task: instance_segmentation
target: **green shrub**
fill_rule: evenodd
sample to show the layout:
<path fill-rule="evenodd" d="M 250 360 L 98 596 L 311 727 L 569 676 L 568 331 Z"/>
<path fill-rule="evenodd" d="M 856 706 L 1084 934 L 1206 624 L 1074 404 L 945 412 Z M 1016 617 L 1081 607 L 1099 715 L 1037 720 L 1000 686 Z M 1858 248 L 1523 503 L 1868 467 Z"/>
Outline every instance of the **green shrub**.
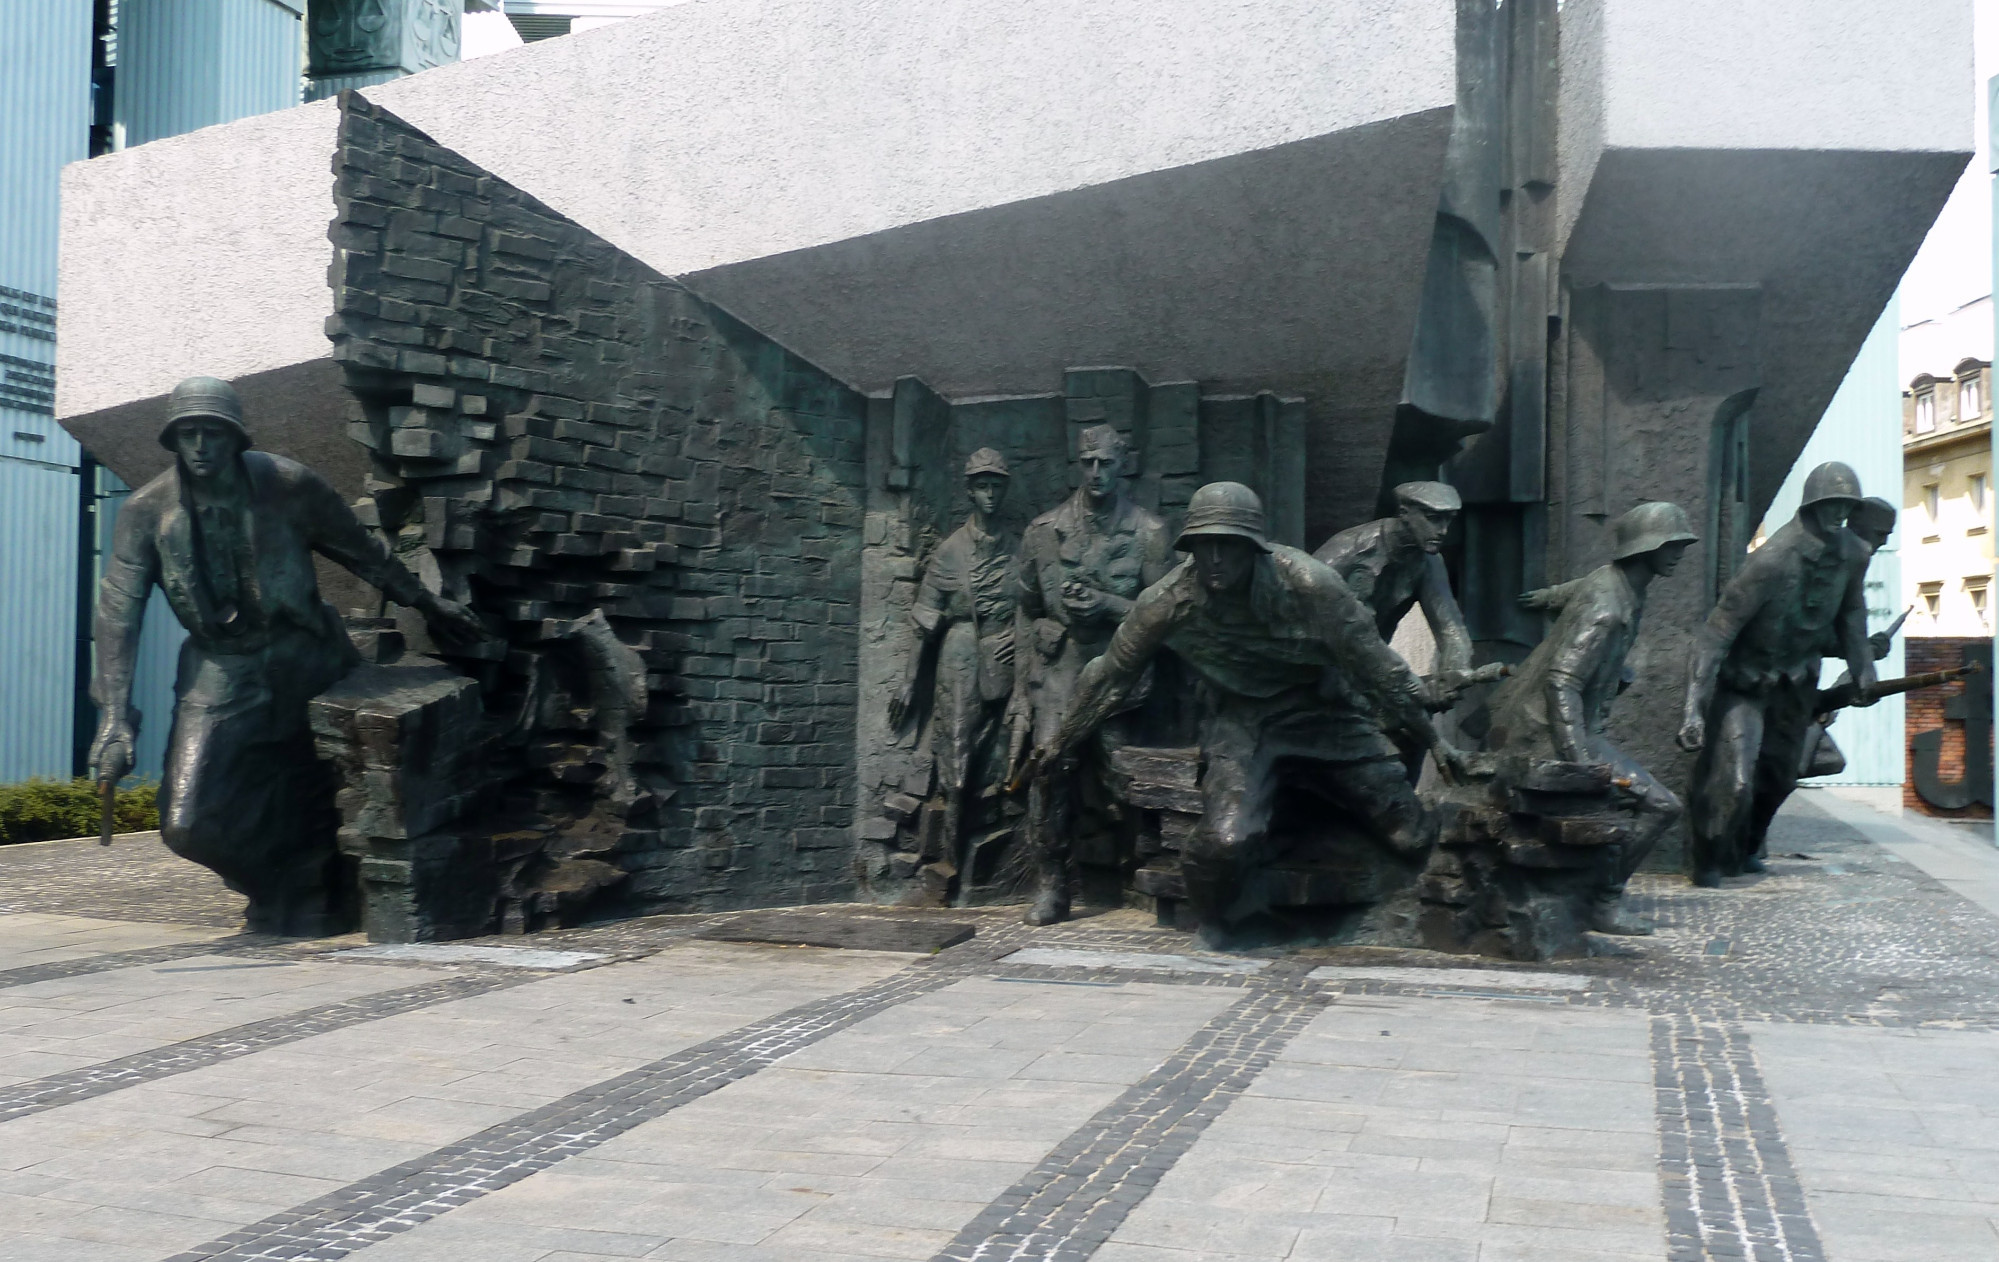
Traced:
<path fill-rule="evenodd" d="M 80 777 L 69 782 L 37 779 L 0 787 L 0 844 L 94 835 L 99 831 L 99 798 L 95 782 Z M 114 812 L 117 831 L 124 832 L 158 829 L 157 782 L 143 781 L 118 792 Z"/>

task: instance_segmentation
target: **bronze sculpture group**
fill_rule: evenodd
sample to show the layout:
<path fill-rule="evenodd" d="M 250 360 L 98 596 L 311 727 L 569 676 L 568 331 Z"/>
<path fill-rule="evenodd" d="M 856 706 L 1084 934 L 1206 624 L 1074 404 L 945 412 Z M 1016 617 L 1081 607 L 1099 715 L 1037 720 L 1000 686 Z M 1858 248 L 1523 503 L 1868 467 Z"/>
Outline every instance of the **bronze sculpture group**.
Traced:
<path fill-rule="evenodd" d="M 1798 779 L 1839 756 L 1825 731 L 1832 707 L 1873 702 L 1884 635 L 1868 636 L 1861 594 L 1867 562 L 1895 524 L 1892 505 L 1864 498 L 1852 470 L 1834 462 L 1812 471 L 1798 515 L 1743 561 L 1700 630 L 1689 666 L 1680 745 L 1697 756 L 1685 801 L 1605 735 L 1653 581 L 1669 578 L 1697 536 L 1677 504 L 1641 503 L 1611 524 L 1611 561 L 1585 576 L 1519 599 L 1554 618 L 1546 637 L 1486 698 L 1485 750 L 1460 752 L 1431 719 L 1508 668 L 1472 666 L 1473 648 L 1440 551 L 1462 504 L 1451 486 L 1427 480 L 1394 487 L 1395 515 L 1338 533 L 1313 554 L 1269 540 L 1261 499 L 1242 483 L 1213 482 L 1194 492 L 1177 536 L 1129 494 L 1135 452 L 1118 428 L 1097 424 L 1078 435 L 1078 489 L 1015 536 L 1000 516 L 1013 476 L 1003 453 L 982 447 L 962 467 L 970 515 L 932 551 L 915 592 L 903 684 L 886 702 L 892 730 L 925 732 L 943 817 L 935 855 L 967 902 L 981 861 L 968 821 L 981 785 L 1025 793 L 1026 921 L 1046 925 L 1070 914 L 1075 829 L 1083 812 L 1119 811 L 1118 754 L 1141 741 L 1139 720 L 1165 653 L 1198 697 L 1198 820 L 1178 854 L 1187 919 L 1220 943 L 1270 909 L 1270 884 L 1259 875 L 1280 856 L 1280 799 L 1301 794 L 1360 839 L 1360 858 L 1452 890 L 1503 861 L 1585 872 L 1564 884 L 1578 928 L 1619 935 L 1652 932 L 1623 906 L 1624 884 L 1663 835 L 1687 820 L 1697 884 L 1762 870 L 1762 833 Z M 247 895 L 251 929 L 304 935 L 337 923 L 341 894 L 325 820 L 331 795 L 305 723 L 306 705 L 357 661 L 339 618 L 319 597 L 310 556 L 325 554 L 423 616 L 440 644 L 468 646 L 491 634 L 468 609 L 428 591 L 310 468 L 252 448 L 234 389 L 215 378 L 190 378 L 172 392 L 161 438 L 176 464 L 135 494 L 121 515 L 97 613 L 97 775 L 114 781 L 130 769 L 136 723 L 129 706 L 135 644 L 149 590 L 157 584 L 187 631 L 162 797 L 164 841 Z M 1421 677 L 1388 645 L 1400 621 L 1420 606 L 1437 646 L 1435 669 Z M 1822 658 L 1844 659 L 1849 674 L 1830 693 L 1817 687 Z M 1442 791 L 1418 793 L 1424 758 L 1434 761 Z M 1587 863 L 1559 856 L 1593 846 Z"/>

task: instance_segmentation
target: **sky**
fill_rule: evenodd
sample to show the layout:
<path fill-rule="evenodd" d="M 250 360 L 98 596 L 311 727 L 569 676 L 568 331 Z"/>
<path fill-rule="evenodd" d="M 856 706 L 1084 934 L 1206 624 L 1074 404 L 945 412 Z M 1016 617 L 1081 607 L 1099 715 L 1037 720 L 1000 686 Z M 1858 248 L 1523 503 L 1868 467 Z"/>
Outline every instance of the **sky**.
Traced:
<path fill-rule="evenodd" d="M 1974 0 L 1975 132 L 1976 153 L 1904 277 L 1900 292 L 1900 322 L 1903 328 L 1900 380 L 1905 383 L 1920 372 L 1947 373 L 1968 354 L 1989 360 L 1993 355 L 1992 292 L 1992 174 L 1987 152 L 1989 134 L 1985 83 L 1999 72 L 1999 0 Z"/>

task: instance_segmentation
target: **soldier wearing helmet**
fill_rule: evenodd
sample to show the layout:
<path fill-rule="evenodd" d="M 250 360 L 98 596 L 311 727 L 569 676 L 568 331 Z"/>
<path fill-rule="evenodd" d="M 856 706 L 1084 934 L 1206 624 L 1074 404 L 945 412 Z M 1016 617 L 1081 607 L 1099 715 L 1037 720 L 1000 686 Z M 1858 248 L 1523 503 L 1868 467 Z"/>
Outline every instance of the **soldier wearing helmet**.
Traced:
<path fill-rule="evenodd" d="M 1017 645 L 1020 658 L 1013 715 L 1020 729 L 1015 745 L 1042 744 L 1055 735 L 1085 666 L 1105 650 L 1115 629 L 1141 592 L 1173 568 L 1172 541 L 1161 519 L 1132 501 L 1124 486 L 1134 459 L 1126 438 L 1107 423 L 1086 428 L 1079 436 L 1080 486 L 1066 502 L 1031 521 L 1021 541 Z M 1071 840 L 1081 821 L 1085 775 L 1104 785 L 1111 748 L 1131 742 L 1128 713 L 1145 698 L 1142 686 L 1098 734 L 1081 766 L 1058 775 L 1037 777 L 1029 787 L 1026 832 L 1036 882 L 1025 920 L 1036 925 L 1062 921 L 1068 914 Z"/>
<path fill-rule="evenodd" d="M 162 840 L 179 855 L 211 868 L 247 900 L 246 919 L 252 932 L 318 934 L 337 929 L 332 792 L 307 727 L 307 701 L 338 680 L 357 659 L 338 616 L 319 596 L 311 554 L 328 555 L 399 603 L 418 609 L 445 646 L 470 644 L 488 635 L 468 609 L 429 592 L 359 521 L 330 485 L 304 465 L 252 448 L 237 393 L 226 380 L 193 376 L 173 388 L 159 442 L 175 454 L 175 465 L 132 494 L 121 510 L 101 585 L 94 632 L 99 660 L 92 692 L 102 715 L 89 757 L 99 781 L 121 779 L 131 768 L 138 717 L 129 704 L 135 656 L 149 590 L 157 584 L 188 635 L 180 656 L 174 719 L 160 796 Z"/>
<path fill-rule="evenodd" d="M 1864 574 L 1872 550 L 1843 525 L 1863 497 L 1856 474 L 1844 463 L 1828 462 L 1810 472 L 1797 515 L 1743 561 L 1698 634 L 1690 663 L 1683 724 L 1677 740 L 1684 749 L 1698 752 L 1689 795 L 1696 884 L 1716 887 L 1724 876 L 1763 870 L 1754 842 L 1795 785 L 1817 693 L 1820 657 L 1830 650 L 1842 655 L 1865 697 L 1877 681 L 1863 595 Z"/>
<path fill-rule="evenodd" d="M 1613 561 L 1563 588 L 1561 611 L 1552 629 L 1518 670 L 1494 692 L 1488 748 L 1530 760 L 1608 765 L 1616 777 L 1630 781 L 1638 806 L 1638 820 L 1593 907 L 1590 928 L 1612 934 L 1650 934 L 1652 926 L 1625 913 L 1622 902 L 1625 884 L 1658 839 L 1677 824 L 1684 811 L 1678 798 L 1645 769 L 1609 741 L 1604 733 L 1610 705 L 1631 679 L 1625 659 L 1636 640 L 1650 582 L 1673 573 L 1686 549 L 1697 540 L 1683 509 L 1669 502 L 1646 502 L 1613 522 Z"/>
<path fill-rule="evenodd" d="M 929 745 L 945 807 L 942 856 L 958 875 L 957 902 L 964 906 L 973 888 L 975 855 L 963 847 L 967 801 L 984 771 L 993 770 L 995 737 L 1014 683 L 1016 586 L 1013 564 L 1019 538 L 997 519 L 1010 483 L 1010 471 L 999 451 L 983 447 L 970 456 L 963 470 L 971 510 L 966 522 L 940 544 L 925 568 L 911 613 L 914 640 L 901 692 L 889 701 L 889 722 L 900 731 L 921 720 L 920 681 L 927 672 L 933 681 L 929 699 Z"/>
<path fill-rule="evenodd" d="M 1419 801 L 1383 731 L 1383 722 L 1414 732 L 1431 749 L 1448 778 L 1461 774 L 1461 756 L 1435 733 L 1422 700 L 1421 683 L 1379 637 L 1373 614 L 1328 567 L 1300 550 L 1267 542 L 1262 502 L 1248 486 L 1222 481 L 1196 491 L 1176 547 L 1193 555 L 1144 591 L 1121 622 L 1107 649 L 1082 672 L 1073 703 L 1058 732 L 1036 748 L 1036 766 L 1056 765 L 1126 703 L 1157 651 L 1168 648 L 1203 681 L 1206 700 L 1201 726 L 1203 819 L 1181 854 L 1188 901 L 1209 940 L 1225 939 L 1233 927 L 1262 909 L 1252 871 L 1274 858 L 1270 823 L 1280 776 L 1303 779 L 1350 810 L 1381 845 L 1401 855 L 1421 856 L 1434 841 L 1435 821 Z"/>

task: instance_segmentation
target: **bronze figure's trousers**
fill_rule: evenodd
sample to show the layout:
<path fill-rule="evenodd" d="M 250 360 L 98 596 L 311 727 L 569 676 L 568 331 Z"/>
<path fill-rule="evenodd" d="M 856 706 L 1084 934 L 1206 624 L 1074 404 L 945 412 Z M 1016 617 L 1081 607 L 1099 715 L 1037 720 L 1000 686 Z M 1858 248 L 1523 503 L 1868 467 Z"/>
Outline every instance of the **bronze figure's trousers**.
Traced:
<path fill-rule="evenodd" d="M 176 854 L 214 870 L 229 888 L 248 897 L 247 926 L 251 932 L 312 936 L 341 930 L 347 894 L 335 879 L 337 818 L 331 769 L 316 757 L 307 721 L 307 702 L 338 679 L 348 664 L 338 645 L 287 626 L 276 631 L 268 647 L 247 653 L 217 653 L 189 641 L 182 647 L 176 686 L 177 701 L 161 793 L 162 838 Z"/>
<path fill-rule="evenodd" d="M 1603 892 L 1607 898 L 1621 895 L 1629 879 L 1639 868 L 1658 840 L 1681 821 L 1686 811 L 1679 798 L 1640 764 L 1620 750 L 1598 738 L 1593 752 L 1596 759 L 1610 766 L 1615 777 L 1632 781 L 1631 792 L 1638 794 L 1638 816 L 1631 840 L 1623 844 L 1618 866 L 1613 873 L 1614 883 Z"/>
<path fill-rule="evenodd" d="M 1425 851 L 1434 839 L 1435 821 L 1417 797 L 1399 757 L 1384 752 L 1355 758 L 1335 723 L 1333 739 L 1326 739 L 1326 715 L 1319 708 L 1275 709 L 1267 702 L 1221 702 L 1203 722 L 1201 735 L 1203 818 L 1181 858 L 1190 909 L 1202 925 L 1227 926 L 1265 909 L 1248 876 L 1278 857 L 1269 828 L 1279 788 L 1287 783 L 1306 787 L 1357 817 L 1372 836 L 1397 853 L 1413 854 Z"/>
<path fill-rule="evenodd" d="M 1796 787 L 1804 743 L 1812 725 L 1816 688 L 1813 682 L 1781 681 L 1755 694 L 1721 686 L 1709 711 L 1707 742 L 1694 767 L 1691 797 L 1691 829 L 1696 870 L 1738 876 L 1778 808 Z"/>

